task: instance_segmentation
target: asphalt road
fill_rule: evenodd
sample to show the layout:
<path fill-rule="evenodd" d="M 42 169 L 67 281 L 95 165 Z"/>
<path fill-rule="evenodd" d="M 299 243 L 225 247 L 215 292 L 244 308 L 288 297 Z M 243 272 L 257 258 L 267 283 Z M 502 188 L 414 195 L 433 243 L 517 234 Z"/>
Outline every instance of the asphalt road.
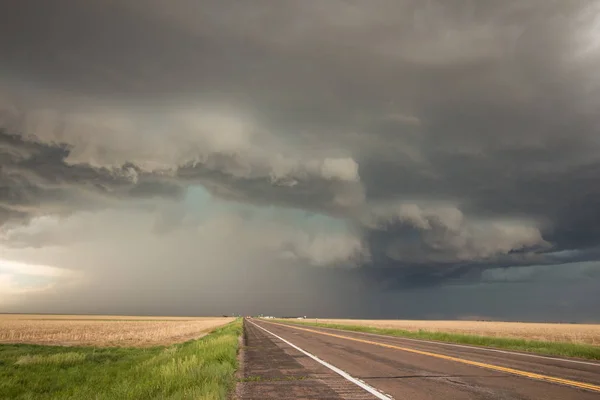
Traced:
<path fill-rule="evenodd" d="M 286 324 L 264 320 L 250 319 L 245 321 L 245 341 L 241 382 L 238 386 L 238 396 L 242 399 L 411 399 L 513 399 L 577 400 L 600 399 L 600 363 L 526 355 L 507 351 L 498 351 L 469 347 L 329 329 Z"/>

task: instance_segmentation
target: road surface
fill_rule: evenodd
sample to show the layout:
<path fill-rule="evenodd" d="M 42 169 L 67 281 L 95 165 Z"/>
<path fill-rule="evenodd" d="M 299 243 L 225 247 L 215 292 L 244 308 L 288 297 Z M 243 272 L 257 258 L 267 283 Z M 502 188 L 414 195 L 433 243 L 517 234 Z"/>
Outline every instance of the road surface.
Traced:
<path fill-rule="evenodd" d="M 240 399 L 407 399 L 415 400 L 430 399 L 513 399 L 576 400 L 600 399 L 600 363 L 529 355 L 505 351 L 374 335 L 255 319 L 246 319 L 245 323 L 243 363 L 237 394 Z"/>

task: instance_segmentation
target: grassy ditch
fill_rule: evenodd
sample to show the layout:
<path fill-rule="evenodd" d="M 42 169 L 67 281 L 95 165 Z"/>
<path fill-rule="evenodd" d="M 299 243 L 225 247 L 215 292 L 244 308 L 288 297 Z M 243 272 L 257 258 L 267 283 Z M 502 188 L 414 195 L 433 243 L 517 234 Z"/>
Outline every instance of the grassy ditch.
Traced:
<path fill-rule="evenodd" d="M 383 328 L 378 328 L 366 326 L 311 322 L 294 320 L 276 320 L 276 321 L 295 324 L 338 329 L 359 332 L 371 333 L 384 335 L 462 344 L 488 347 L 534 353 L 542 355 L 581 358 L 595 360 L 600 360 L 600 346 L 584 344 L 544 341 L 474 335 L 426 331 L 428 330 L 411 331 L 399 329 Z"/>
<path fill-rule="evenodd" d="M 238 320 L 217 329 L 202 338 L 175 345 L 146 348 L 126 348 L 66 347 L 14 344 L 0 345 L 0 399 L 136 399 L 226 399 L 235 384 L 235 372 L 237 365 L 238 338 L 242 331 L 242 320 Z"/>

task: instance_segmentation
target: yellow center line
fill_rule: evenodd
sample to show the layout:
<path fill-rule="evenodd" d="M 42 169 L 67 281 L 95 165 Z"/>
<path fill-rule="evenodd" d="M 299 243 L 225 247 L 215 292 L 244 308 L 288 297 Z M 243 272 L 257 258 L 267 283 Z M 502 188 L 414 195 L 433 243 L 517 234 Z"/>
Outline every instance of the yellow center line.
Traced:
<path fill-rule="evenodd" d="M 600 392 L 600 386 L 592 384 L 539 374 L 496 365 L 479 362 L 441 354 L 418 350 L 410 348 L 383 343 L 352 337 L 295 326 L 287 325 L 273 322 L 261 321 L 262 322 L 318 334 L 378 346 L 428 356 L 483 368 L 491 370 L 503 372 L 538 380 L 566 385 L 574 387 L 593 391 Z"/>

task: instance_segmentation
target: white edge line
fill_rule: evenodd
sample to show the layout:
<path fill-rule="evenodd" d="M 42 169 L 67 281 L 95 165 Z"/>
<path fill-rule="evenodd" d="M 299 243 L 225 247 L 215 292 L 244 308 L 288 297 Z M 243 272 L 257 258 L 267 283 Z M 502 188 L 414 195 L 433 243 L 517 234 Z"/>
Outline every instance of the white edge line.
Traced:
<path fill-rule="evenodd" d="M 391 339 L 398 339 L 417 342 L 434 344 L 454 347 L 495 352 L 514 355 L 551 360 L 588 365 L 600 367 L 600 363 L 582 361 L 531 354 L 508 351 L 483 347 L 465 345 L 420 339 L 408 338 L 407 337 L 379 334 L 371 333 L 325 327 L 314 325 L 295 324 L 292 322 L 283 322 L 294 326 L 304 326 L 347 333 L 353 333 L 372 336 Z"/>
<path fill-rule="evenodd" d="M 280 340 L 326 367 L 338 374 L 347 380 L 355 384 L 375 396 L 379 399 L 386 400 L 393 400 L 393 398 L 386 395 L 382 393 L 373 387 L 365 383 L 358 379 L 353 377 L 344 371 L 320 359 L 314 355 L 302 349 L 290 342 L 284 339 L 268 330 L 249 320 L 246 320 L 249 322 Z"/>

